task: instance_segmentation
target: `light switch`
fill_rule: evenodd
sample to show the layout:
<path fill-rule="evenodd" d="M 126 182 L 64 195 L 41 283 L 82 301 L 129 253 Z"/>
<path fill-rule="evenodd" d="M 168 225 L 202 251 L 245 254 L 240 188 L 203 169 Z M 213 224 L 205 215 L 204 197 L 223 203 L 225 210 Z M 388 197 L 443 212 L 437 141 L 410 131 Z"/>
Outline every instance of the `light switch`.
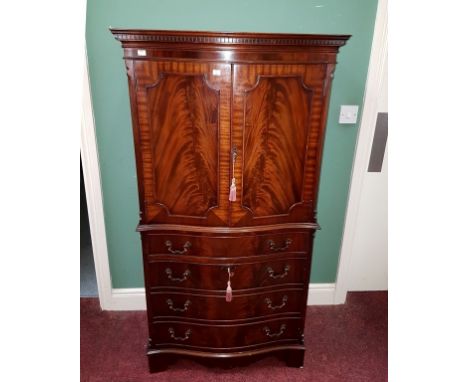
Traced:
<path fill-rule="evenodd" d="M 340 125 L 341 124 L 355 124 L 357 123 L 357 119 L 359 106 L 357 105 L 341 105 L 339 120 Z"/>

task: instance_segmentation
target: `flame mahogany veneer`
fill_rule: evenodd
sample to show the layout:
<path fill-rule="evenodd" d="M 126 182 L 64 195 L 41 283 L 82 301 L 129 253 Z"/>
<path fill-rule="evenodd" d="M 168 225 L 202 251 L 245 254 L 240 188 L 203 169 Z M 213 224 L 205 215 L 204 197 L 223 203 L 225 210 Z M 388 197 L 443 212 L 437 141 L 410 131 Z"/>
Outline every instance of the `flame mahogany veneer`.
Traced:
<path fill-rule="evenodd" d="M 316 218 L 317 195 L 325 126 L 332 79 L 339 47 L 344 45 L 350 35 L 307 35 L 110 29 L 115 38 L 122 43 L 128 79 L 139 189 L 140 223 L 138 227 L 142 237 L 149 334 L 147 353 L 151 373 L 163 370 L 179 357 L 187 357 L 211 365 L 227 367 L 244 364 L 271 354 L 281 357 L 289 366 L 302 367 L 305 349 L 303 335 L 314 233 L 319 228 Z M 230 278 L 233 300 L 226 302 L 226 288 Z M 230 187 L 235 182 L 236 200 L 230 201 Z"/>

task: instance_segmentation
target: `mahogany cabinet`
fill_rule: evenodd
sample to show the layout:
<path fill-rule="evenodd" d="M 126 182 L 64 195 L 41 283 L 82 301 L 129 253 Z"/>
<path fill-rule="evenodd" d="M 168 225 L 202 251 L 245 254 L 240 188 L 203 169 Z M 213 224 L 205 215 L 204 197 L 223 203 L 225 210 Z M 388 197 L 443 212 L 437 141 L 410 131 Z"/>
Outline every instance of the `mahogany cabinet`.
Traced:
<path fill-rule="evenodd" d="M 315 213 L 328 101 L 338 50 L 350 37 L 343 35 L 305 35 L 201 32 L 110 29 L 116 39 L 122 43 L 128 79 L 139 189 L 140 221 L 138 228 L 142 238 L 149 335 L 147 353 L 151 371 L 164 370 L 171 361 L 185 357 L 215 365 L 226 366 L 241 364 L 272 354 L 284 359 L 288 366 L 302 367 L 305 348 L 303 335 L 314 233 L 318 226 Z"/>

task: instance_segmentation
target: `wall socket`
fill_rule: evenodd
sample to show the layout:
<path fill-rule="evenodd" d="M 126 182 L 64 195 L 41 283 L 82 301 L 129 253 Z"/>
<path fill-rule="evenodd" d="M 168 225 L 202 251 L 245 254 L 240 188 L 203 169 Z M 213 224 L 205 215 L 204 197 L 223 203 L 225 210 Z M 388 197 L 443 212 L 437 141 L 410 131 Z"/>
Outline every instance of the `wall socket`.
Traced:
<path fill-rule="evenodd" d="M 357 105 L 341 105 L 340 112 L 339 120 L 339 124 L 356 124 L 357 122 L 358 112 L 359 106 Z"/>

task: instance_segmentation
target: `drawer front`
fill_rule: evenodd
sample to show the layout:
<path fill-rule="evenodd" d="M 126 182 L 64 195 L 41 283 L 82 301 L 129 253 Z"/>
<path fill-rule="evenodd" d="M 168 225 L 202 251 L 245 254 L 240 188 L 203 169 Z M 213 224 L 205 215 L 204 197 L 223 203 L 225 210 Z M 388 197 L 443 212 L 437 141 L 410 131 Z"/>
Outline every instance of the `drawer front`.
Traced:
<path fill-rule="evenodd" d="M 253 323 L 237 325 L 220 325 L 187 323 L 164 321 L 153 322 L 151 329 L 152 344 L 188 347 L 210 348 L 218 350 L 233 351 L 239 348 L 274 342 L 279 342 L 292 341 L 297 342 L 301 340 L 302 330 L 302 318 L 289 318 L 287 319 L 276 319 Z"/>
<path fill-rule="evenodd" d="M 254 318 L 274 314 L 286 313 L 300 315 L 303 310 L 305 294 L 307 292 L 302 288 L 292 288 L 279 291 L 244 294 L 235 294 L 231 302 L 226 302 L 224 293 L 205 295 L 194 293 L 172 292 L 153 292 L 150 296 L 150 309 L 153 319 L 161 319 L 165 316 L 171 316 L 181 318 L 190 318 L 208 320 L 230 320 Z"/>
<path fill-rule="evenodd" d="M 163 287 L 183 288 L 213 290 L 225 290 L 229 278 L 228 267 L 231 273 L 230 280 L 234 295 L 238 290 L 287 284 L 294 284 L 303 285 L 308 284 L 307 275 L 307 257 L 277 257 L 273 260 L 259 261 L 255 258 L 250 261 L 234 264 L 221 261 L 215 261 L 204 263 L 195 263 L 188 261 L 186 257 L 181 257 L 174 262 L 158 256 L 149 256 L 147 260 L 147 285 L 151 290 Z"/>
<path fill-rule="evenodd" d="M 146 254 L 152 254 L 191 255 L 213 257 L 232 257 L 249 256 L 257 254 L 269 254 L 291 252 L 310 252 L 310 231 L 303 232 L 259 233 L 252 233 L 234 236 L 211 235 L 198 233 L 184 234 L 175 232 L 155 233 L 152 232 L 143 234 L 143 242 Z"/>

